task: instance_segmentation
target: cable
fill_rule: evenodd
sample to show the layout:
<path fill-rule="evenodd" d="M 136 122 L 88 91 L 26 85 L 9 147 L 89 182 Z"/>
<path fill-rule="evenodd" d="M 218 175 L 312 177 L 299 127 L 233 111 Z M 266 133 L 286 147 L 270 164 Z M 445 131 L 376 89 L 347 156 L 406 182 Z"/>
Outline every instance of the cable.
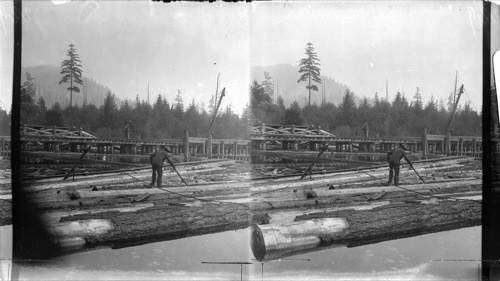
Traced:
<path fill-rule="evenodd" d="M 472 100 L 465 89 L 464 87 L 464 93 L 466 94 L 470 101 L 477 113 L 478 112 L 479 114 L 479 112 L 476 107 Z"/>

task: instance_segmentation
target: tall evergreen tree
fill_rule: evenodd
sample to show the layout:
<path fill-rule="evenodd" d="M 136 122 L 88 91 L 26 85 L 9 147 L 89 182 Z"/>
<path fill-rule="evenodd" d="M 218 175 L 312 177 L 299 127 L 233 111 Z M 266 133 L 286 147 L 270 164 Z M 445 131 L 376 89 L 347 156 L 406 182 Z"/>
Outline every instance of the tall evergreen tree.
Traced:
<path fill-rule="evenodd" d="M 101 107 L 101 123 L 104 127 L 108 127 L 112 129 L 114 128 L 115 118 L 116 118 L 116 114 L 118 110 L 116 102 L 116 96 L 109 91 L 108 90 L 106 97 L 102 106 Z"/>
<path fill-rule="evenodd" d="M 311 85 L 311 80 L 318 83 L 322 83 L 320 76 L 320 70 L 319 66 L 320 66 L 319 60 L 316 53 L 315 54 L 314 48 L 311 43 L 307 43 L 307 48 L 305 49 L 305 53 L 307 57 L 300 60 L 300 67 L 299 72 L 301 75 L 297 83 L 307 81 L 309 85 L 305 87 L 308 89 L 309 95 L 309 106 L 311 103 L 311 90 L 318 91 L 318 87 L 315 85 Z"/>
<path fill-rule="evenodd" d="M 180 90 L 178 90 L 178 94 L 176 95 L 175 100 L 174 110 L 173 112 L 175 117 L 176 117 L 179 119 L 181 119 L 183 115 L 184 109 L 183 99 Z"/>
<path fill-rule="evenodd" d="M 286 110 L 284 119 L 283 123 L 286 125 L 302 125 L 303 121 L 302 117 L 300 115 L 301 112 L 300 107 L 297 101 L 294 101 L 288 109 Z"/>
<path fill-rule="evenodd" d="M 30 73 L 26 72 L 26 80 L 21 86 L 21 94 L 20 101 L 21 99 L 20 110 L 20 120 L 21 124 L 32 124 L 38 122 L 37 110 L 37 106 L 35 100 L 36 91 L 36 87 L 34 82 L 34 78 L 32 77 Z"/>
<path fill-rule="evenodd" d="M 34 79 L 31 74 L 31 73 L 26 72 L 26 81 L 22 83 L 21 88 L 21 102 L 32 104 L 34 101 L 36 93 L 36 86 L 34 80 Z"/>
<path fill-rule="evenodd" d="M 417 87 L 417 91 L 415 94 L 413 98 L 412 107 L 412 112 L 418 117 L 422 117 L 423 113 L 423 106 L 422 97 L 420 93 L 419 94 L 419 90 Z"/>
<path fill-rule="evenodd" d="M 64 122 L 62 116 L 62 111 L 60 106 L 57 102 L 50 108 L 52 109 L 48 110 L 46 114 L 45 125 L 52 126 L 63 126 Z"/>
<path fill-rule="evenodd" d="M 264 93 L 272 99 L 273 99 L 274 93 L 274 85 L 272 79 L 272 78 L 268 72 L 264 71 L 264 81 L 262 81 L 262 86 L 264 89 Z"/>
<path fill-rule="evenodd" d="M 356 105 L 354 99 L 354 94 L 349 90 L 351 89 L 347 89 L 343 98 L 342 104 L 338 107 L 340 107 L 340 124 L 342 125 L 351 126 L 351 127 L 355 124 L 356 110 Z"/>
<path fill-rule="evenodd" d="M 69 82 L 71 86 L 67 88 L 70 92 L 70 106 L 72 106 L 72 97 L 73 91 L 79 94 L 80 90 L 76 85 L 77 84 L 83 85 L 82 77 L 81 62 L 79 59 L 79 55 L 76 52 L 75 46 L 70 43 L 67 55 L 70 58 L 65 60 L 61 63 L 61 70 L 60 74 L 63 74 L 63 77 L 59 83 L 60 84 Z"/>

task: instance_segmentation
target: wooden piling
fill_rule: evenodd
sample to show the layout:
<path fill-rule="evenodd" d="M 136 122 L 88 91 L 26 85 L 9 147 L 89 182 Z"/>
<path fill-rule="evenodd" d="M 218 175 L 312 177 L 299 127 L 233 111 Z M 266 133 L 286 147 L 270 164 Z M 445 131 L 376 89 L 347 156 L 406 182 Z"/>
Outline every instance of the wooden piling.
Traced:
<path fill-rule="evenodd" d="M 212 140 L 213 134 L 211 132 L 208 134 L 207 143 L 207 157 L 208 159 L 212 159 L 212 149 L 213 149 Z"/>
<path fill-rule="evenodd" d="M 458 144 L 458 150 L 457 155 L 461 156 L 462 154 L 463 156 L 464 148 L 464 143 L 462 138 L 460 138 Z"/>
<path fill-rule="evenodd" d="M 451 133 L 449 129 L 447 133 L 446 131 L 446 156 L 451 156 Z"/>
<path fill-rule="evenodd" d="M 189 146 L 189 137 L 188 130 L 185 130 L 185 135 L 183 141 L 183 151 L 184 161 L 187 162 L 188 162 Z"/>
<path fill-rule="evenodd" d="M 226 153 L 225 152 L 225 145 L 223 141 L 221 141 L 221 149 L 220 154 L 221 152 L 221 158 L 225 158 Z"/>
<path fill-rule="evenodd" d="M 427 129 L 424 127 L 422 130 L 422 159 L 427 159 L 428 151 L 428 144 L 427 133 Z"/>
<path fill-rule="evenodd" d="M 476 145 L 476 140 L 477 139 L 473 138 L 472 143 L 472 153 L 473 157 L 476 157 L 476 146 L 477 144 Z"/>

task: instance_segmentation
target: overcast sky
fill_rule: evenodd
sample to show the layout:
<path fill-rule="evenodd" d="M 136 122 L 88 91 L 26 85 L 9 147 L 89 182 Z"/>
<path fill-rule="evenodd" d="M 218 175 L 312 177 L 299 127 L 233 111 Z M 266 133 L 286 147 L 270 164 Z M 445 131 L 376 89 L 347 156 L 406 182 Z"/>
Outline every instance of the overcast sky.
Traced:
<path fill-rule="evenodd" d="M 266 65 L 284 62 L 295 63 L 302 57 L 307 42 L 313 43 L 321 63 L 322 74 L 333 77 L 351 88 L 356 95 L 373 97 L 375 92 L 385 97 L 387 78 L 389 82 L 389 99 L 392 100 L 397 90 L 404 92 L 408 98 L 412 98 L 418 86 L 424 99 L 429 100 L 432 94 L 438 99 L 447 97 L 454 88 L 455 72 L 458 71 L 458 82 L 465 85 L 466 90 L 478 108 L 481 104 L 482 86 L 482 24 L 481 20 L 482 6 L 481 1 L 467 2 L 441 1 L 437 2 L 372 1 L 354 3 L 342 2 L 302 3 L 302 5 L 272 4 L 260 5 L 254 10 L 251 27 L 252 32 L 251 65 Z"/>
<path fill-rule="evenodd" d="M 224 108 L 229 103 L 238 113 L 248 102 L 248 92 L 250 81 L 250 67 L 285 63 L 296 65 L 303 56 L 307 42 L 313 43 L 321 63 L 321 73 L 349 86 L 356 95 L 373 97 L 375 91 L 385 97 L 386 78 L 389 80 L 389 97 L 392 101 L 396 90 L 403 91 L 410 100 L 418 86 L 424 99 L 445 99 L 453 89 L 456 70 L 458 75 L 459 84 L 463 84 L 473 104 L 479 109 L 481 105 L 482 66 L 482 1 L 444 1 L 429 2 L 401 1 L 335 2 L 292 1 L 272 3 L 156 3 L 148 1 L 78 1 L 55 5 L 53 1 L 23 1 L 23 66 L 46 64 L 57 66 L 66 58 L 66 51 L 70 43 L 75 44 L 83 65 L 83 75 L 109 87 L 120 98 L 134 99 L 137 94 L 145 100 L 148 80 L 152 99 L 161 92 L 172 102 L 179 88 L 187 105 L 193 98 L 206 104 L 215 90 L 217 74 L 221 73 L 220 87 L 226 87 L 228 97 L 223 103 Z M 8 39 L 12 32 L 12 20 L 8 18 L 12 4 L 1 1 L 0 6 L 2 13 L 2 39 Z M 10 45 L 2 49 L 2 61 L 9 57 Z M 0 84 L 3 94 L 10 86 L 7 81 Z M 10 98 L 1 96 L 2 103 L 10 105 Z M 1 66 L 2 78 L 6 76 L 6 66 Z"/>

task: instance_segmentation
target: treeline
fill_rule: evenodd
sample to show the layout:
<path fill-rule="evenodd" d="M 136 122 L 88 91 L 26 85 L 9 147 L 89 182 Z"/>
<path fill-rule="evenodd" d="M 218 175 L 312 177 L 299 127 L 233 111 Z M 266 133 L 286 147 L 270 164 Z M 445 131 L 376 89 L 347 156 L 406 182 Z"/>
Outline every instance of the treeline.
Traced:
<path fill-rule="evenodd" d="M 359 103 L 355 102 L 354 93 L 347 89 L 340 104 L 325 102 L 320 105 L 313 104 L 302 107 L 295 101 L 287 108 L 280 96 L 275 103 L 272 99 L 274 88 L 271 80 L 268 76 L 261 84 L 254 80 L 250 86 L 250 104 L 239 117 L 230 107 L 220 109 L 212 130 L 215 138 L 248 138 L 248 124 L 303 125 L 316 128 L 320 127 L 340 137 L 363 136 L 364 128 L 368 127 L 369 137 L 400 136 L 421 136 L 423 126 L 427 129 L 429 134 L 444 134 L 451 115 L 453 100 L 451 95 L 446 104 L 443 100 L 437 101 L 433 98 L 425 103 L 418 92 L 409 101 L 404 94 L 398 92 L 392 101 L 381 99 L 376 95 L 373 99 L 363 98 Z M 172 103 L 159 95 L 152 105 L 138 98 L 119 102 L 114 94 L 108 92 L 102 106 L 98 107 L 92 104 L 86 104 L 80 107 L 74 106 L 63 108 L 57 103 L 48 109 L 43 98 L 35 99 L 35 86 L 29 74 L 21 89 L 21 124 L 71 127 L 80 128 L 100 138 L 124 138 L 126 125 L 130 130 L 130 139 L 149 139 L 182 138 L 186 129 L 192 137 L 206 137 L 208 128 L 213 115 L 213 106 L 206 108 L 193 100 L 186 107 L 179 93 Z M 470 102 L 462 102 L 463 106 L 459 106 L 450 127 L 453 135 L 481 135 L 481 115 L 472 108 Z M 10 130 L 10 115 L 0 109 L 0 132 L 7 135 Z"/>
<path fill-rule="evenodd" d="M 100 138 L 109 138 L 118 139 L 125 138 L 125 126 L 129 127 L 131 139 L 152 139 L 183 138 L 185 130 L 189 130 L 189 135 L 195 137 L 206 137 L 208 128 L 213 115 L 193 100 L 189 105 L 185 106 L 181 96 L 177 95 L 175 102 L 171 104 L 159 94 L 153 106 L 137 97 L 134 101 L 126 100 L 119 104 L 115 95 L 111 91 L 107 93 L 102 106 L 98 107 L 92 104 L 85 104 L 81 107 L 75 106 L 70 106 L 63 108 L 57 102 L 50 108 L 46 107 L 42 96 L 36 102 L 34 84 L 29 82 L 31 77 L 28 77 L 27 82 L 23 83 L 21 94 L 21 111 L 20 120 L 21 124 L 49 126 L 56 126 L 80 128 Z M 247 138 L 247 128 L 248 120 L 243 117 L 241 118 L 229 107 L 220 110 L 215 120 L 212 131 L 215 138 Z M 210 106 L 209 111 L 214 111 Z"/>
<path fill-rule="evenodd" d="M 428 134 L 444 134 L 450 118 L 453 106 L 453 93 L 448 99 L 446 105 L 443 100 L 438 101 L 433 98 L 425 103 L 418 91 L 410 101 L 399 91 L 393 101 L 381 100 L 376 94 L 373 99 L 363 98 L 357 105 L 354 98 L 354 93 L 347 89 L 339 105 L 326 102 L 319 105 L 312 104 L 301 108 L 297 102 L 292 103 L 290 107 L 286 108 L 280 95 L 276 102 L 272 102 L 269 81 L 264 81 L 260 84 L 254 80 L 250 88 L 252 114 L 251 119 L 254 124 L 305 125 L 317 128 L 318 126 L 340 137 L 363 136 L 364 126 L 368 126 L 369 137 L 398 136 L 421 136 L 423 127 L 427 128 Z M 453 135 L 481 135 L 481 117 L 471 106 L 470 102 L 465 102 L 463 106 L 459 106 L 450 127 Z"/>

